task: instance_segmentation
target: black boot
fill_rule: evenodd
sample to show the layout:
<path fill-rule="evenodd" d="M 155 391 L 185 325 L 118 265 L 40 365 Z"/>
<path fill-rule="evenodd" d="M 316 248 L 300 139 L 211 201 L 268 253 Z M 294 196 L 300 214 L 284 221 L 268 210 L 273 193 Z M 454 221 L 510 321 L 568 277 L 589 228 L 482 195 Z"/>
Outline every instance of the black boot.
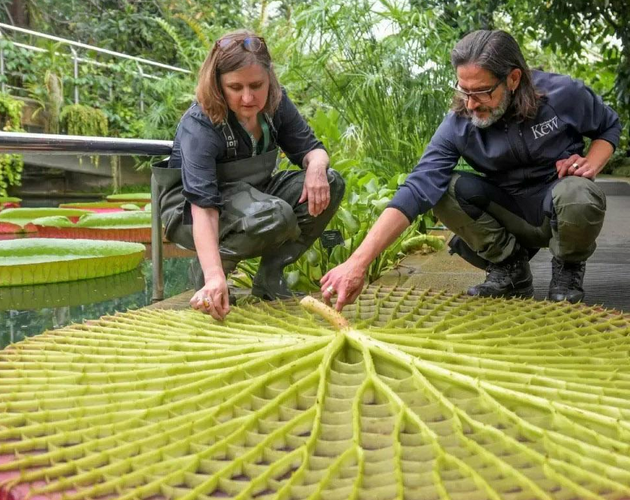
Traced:
<path fill-rule="evenodd" d="M 548 299 L 555 302 L 564 301 L 575 303 L 582 301 L 584 297 L 583 282 L 585 271 L 585 262 L 578 262 L 574 263 L 563 261 L 555 257 L 552 260 L 552 278 L 549 287 Z"/>
<path fill-rule="evenodd" d="M 268 253 L 262 256 L 260 266 L 253 280 L 252 295 L 265 300 L 287 299 L 297 297 L 303 297 L 305 294 L 293 291 L 289 288 L 283 273 L 284 268 L 288 265 L 298 260 L 307 247 L 297 242 L 287 242 L 271 253 Z"/>
<path fill-rule="evenodd" d="M 499 263 L 490 263 L 486 269 L 486 279 L 484 283 L 472 287 L 467 291 L 468 295 L 487 297 L 514 297 L 531 298 L 533 295 L 533 280 L 529 264 L 529 255 L 527 250 L 518 246 L 510 257 Z"/>
<path fill-rule="evenodd" d="M 298 297 L 303 297 L 305 294 L 293 291 L 289 288 L 281 268 L 277 268 L 273 269 L 268 266 L 264 267 L 261 265 L 253 280 L 252 295 L 268 301 Z"/>

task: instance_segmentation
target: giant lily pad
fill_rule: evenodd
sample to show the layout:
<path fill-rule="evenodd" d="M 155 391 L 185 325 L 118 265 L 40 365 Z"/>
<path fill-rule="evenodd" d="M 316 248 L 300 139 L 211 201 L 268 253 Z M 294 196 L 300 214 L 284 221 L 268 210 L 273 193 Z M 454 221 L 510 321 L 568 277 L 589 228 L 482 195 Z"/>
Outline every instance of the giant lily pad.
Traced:
<path fill-rule="evenodd" d="M 84 215 L 74 224 L 66 218 L 57 216 L 40 218 L 33 221 L 36 226 L 40 236 L 50 238 L 68 238 L 114 240 L 142 242 L 151 242 L 151 212 L 138 211 L 136 212 L 92 213 Z"/>
<path fill-rule="evenodd" d="M 235 308 L 223 324 L 195 311 L 141 310 L 55 330 L 12 346 L 0 357 L 0 448 L 0 471 L 6 495 L 40 498 L 326 499 L 617 499 L 630 498 L 630 318 L 595 308 L 519 300 L 486 300 L 408 289 L 369 289 L 342 319 L 327 311 L 335 326 L 292 302 Z"/>
<path fill-rule="evenodd" d="M 116 212 L 123 211 L 123 205 L 127 204 L 123 202 L 75 202 L 71 203 L 64 203 L 59 205 L 60 208 L 71 208 L 87 210 L 100 213 Z"/>
<path fill-rule="evenodd" d="M 73 221 L 77 220 L 82 216 L 92 213 L 90 211 L 77 209 L 53 208 L 14 208 L 12 209 L 7 209 L 0 212 L 0 222 L 7 222 L 21 226 L 25 226 L 30 223 L 35 219 L 53 216 L 63 216 L 68 218 Z"/>
<path fill-rule="evenodd" d="M 106 197 L 107 201 L 114 202 L 139 203 L 147 203 L 151 201 L 151 193 L 125 193 L 123 194 L 116 194 L 110 195 Z"/>
<path fill-rule="evenodd" d="M 12 208 L 16 208 L 20 206 L 22 200 L 20 198 L 14 197 L 4 197 L 0 196 L 0 212 L 4 209 Z"/>
<path fill-rule="evenodd" d="M 24 226 L 16 224 L 10 222 L 6 222 L 0 221 L 0 239 L 13 239 L 13 238 L 25 235 L 27 233 L 33 233 L 37 231 L 36 227 L 32 224 L 28 223 Z"/>
<path fill-rule="evenodd" d="M 63 240 L 36 238 L 0 242 L 0 286 L 30 285 L 44 283 L 53 283 L 92 278 L 125 272 L 137 267 L 143 258 L 145 249 L 141 244 L 122 242 L 110 242 L 90 240 Z"/>

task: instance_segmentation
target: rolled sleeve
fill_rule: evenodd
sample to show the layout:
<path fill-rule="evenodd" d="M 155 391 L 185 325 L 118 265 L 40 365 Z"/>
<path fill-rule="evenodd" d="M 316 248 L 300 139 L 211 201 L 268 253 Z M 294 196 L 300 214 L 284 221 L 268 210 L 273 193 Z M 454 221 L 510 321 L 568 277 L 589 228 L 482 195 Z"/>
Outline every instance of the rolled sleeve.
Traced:
<path fill-rule="evenodd" d="M 301 115 L 294 104 L 283 89 L 283 95 L 276 115 L 278 118 L 278 144 L 291 162 L 296 165 L 302 167 L 304 158 L 309 152 L 315 149 L 325 149 L 322 143 L 316 138 L 314 133 L 306 121 Z"/>
<path fill-rule="evenodd" d="M 449 115 L 442 123 L 431 140 L 419 162 L 398 190 L 387 207 L 399 209 L 411 223 L 421 214 L 426 212 L 434 207 L 447 190 L 453 170 L 460 157 L 460 153 L 450 138 L 452 129 Z"/>
<path fill-rule="evenodd" d="M 221 208 L 221 198 L 217 180 L 216 167 L 216 160 L 220 153 L 223 145 L 215 130 L 201 118 L 193 115 L 187 115 L 182 120 L 177 132 L 180 146 L 183 192 L 185 199 L 190 203 L 203 208 Z"/>

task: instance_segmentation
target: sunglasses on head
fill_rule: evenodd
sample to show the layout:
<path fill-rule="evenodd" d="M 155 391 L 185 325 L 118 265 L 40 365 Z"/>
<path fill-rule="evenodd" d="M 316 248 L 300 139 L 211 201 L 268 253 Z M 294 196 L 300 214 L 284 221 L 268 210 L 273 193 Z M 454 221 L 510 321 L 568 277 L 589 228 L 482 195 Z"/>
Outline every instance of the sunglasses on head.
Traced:
<path fill-rule="evenodd" d="M 228 37 L 217 40 L 216 45 L 220 50 L 226 50 L 239 45 L 245 50 L 249 52 L 256 53 L 266 49 L 266 44 L 263 37 L 255 36 L 248 36 L 244 38 L 236 37 Z"/>

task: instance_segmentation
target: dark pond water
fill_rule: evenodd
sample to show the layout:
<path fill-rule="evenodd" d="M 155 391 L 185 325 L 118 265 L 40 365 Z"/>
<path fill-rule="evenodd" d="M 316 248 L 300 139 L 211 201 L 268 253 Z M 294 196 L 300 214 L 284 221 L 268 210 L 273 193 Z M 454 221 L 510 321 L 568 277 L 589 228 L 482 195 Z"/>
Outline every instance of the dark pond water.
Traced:
<path fill-rule="evenodd" d="M 138 269 L 127 273 L 101 278 L 64 283 L 44 285 L 13 287 L 0 287 L 0 349 L 12 343 L 22 340 L 26 337 L 88 319 L 95 319 L 101 316 L 143 307 L 151 303 L 152 289 L 152 267 L 150 261 L 144 261 Z M 191 258 L 164 259 L 164 276 L 165 298 L 171 297 L 191 288 L 188 279 L 188 269 Z"/>

